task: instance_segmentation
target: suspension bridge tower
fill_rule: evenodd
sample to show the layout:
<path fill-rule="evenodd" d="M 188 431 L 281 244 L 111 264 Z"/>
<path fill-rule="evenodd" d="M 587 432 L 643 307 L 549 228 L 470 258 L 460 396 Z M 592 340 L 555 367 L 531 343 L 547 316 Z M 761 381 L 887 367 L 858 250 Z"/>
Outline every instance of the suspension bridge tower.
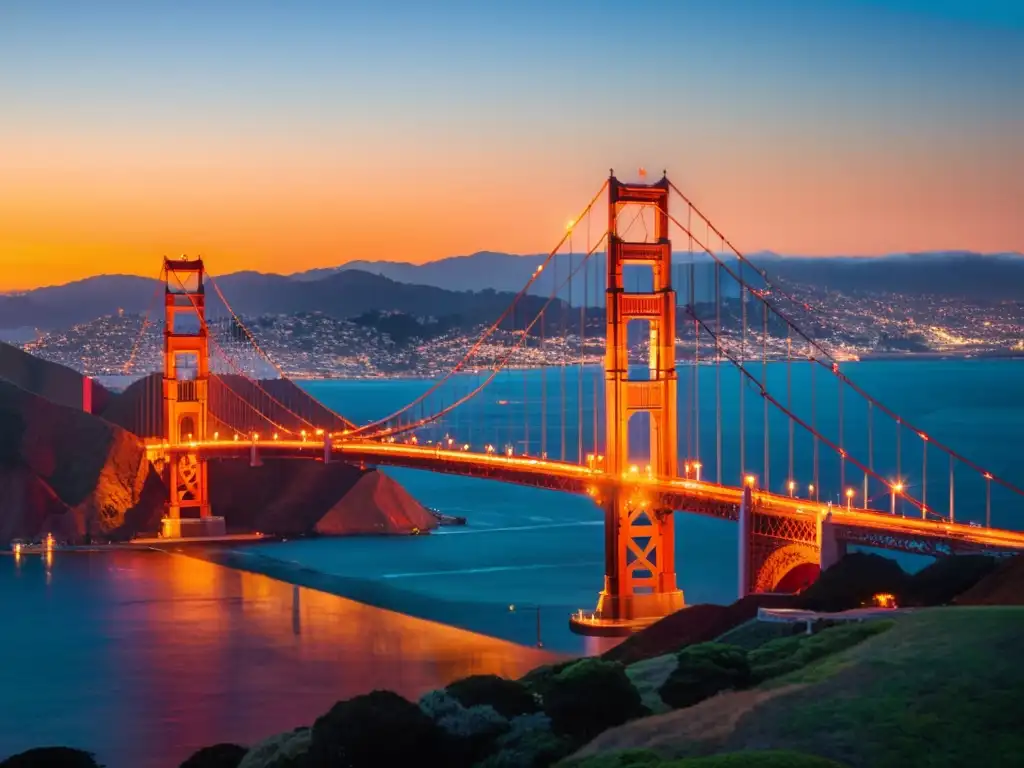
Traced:
<path fill-rule="evenodd" d="M 206 459 L 199 454 L 198 444 L 207 439 L 209 422 L 209 381 L 208 336 L 205 314 L 204 267 L 200 258 L 190 260 L 183 257 L 179 260 L 164 259 L 165 286 L 164 369 L 163 381 L 164 437 L 169 447 L 168 476 L 169 497 L 166 516 L 163 521 L 163 536 L 170 538 L 223 533 L 223 518 L 212 518 L 208 490 L 208 469 Z"/>
<path fill-rule="evenodd" d="M 602 501 L 605 513 L 605 580 L 593 618 L 578 616 L 572 622 L 574 630 L 587 634 L 621 635 L 629 633 L 683 607 L 683 593 L 676 585 L 673 510 L 656 508 L 654 500 L 644 497 L 643 480 L 648 473 L 662 480 L 677 476 L 677 377 L 675 364 L 676 296 L 671 283 L 671 249 L 668 209 L 670 185 L 666 176 L 654 184 L 626 184 L 611 176 L 608 188 L 608 235 L 607 258 L 605 384 L 606 410 L 606 466 L 609 473 L 636 483 L 617 484 Z M 653 209 L 654 242 L 626 242 L 617 234 L 619 214 L 628 205 Z M 627 327 L 631 320 L 648 322 L 650 346 L 646 378 L 632 378 L 629 369 Z M 649 467 L 630 465 L 628 429 L 632 415 L 647 413 L 651 430 Z M 651 268 L 651 292 L 626 292 L 623 274 L 627 264 Z"/>

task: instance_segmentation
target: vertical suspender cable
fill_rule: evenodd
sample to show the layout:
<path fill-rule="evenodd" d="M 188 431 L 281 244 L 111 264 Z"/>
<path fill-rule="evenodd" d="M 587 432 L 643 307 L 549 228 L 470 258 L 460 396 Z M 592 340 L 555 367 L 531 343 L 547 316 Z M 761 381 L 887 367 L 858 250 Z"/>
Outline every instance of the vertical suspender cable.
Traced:
<path fill-rule="evenodd" d="M 845 494 L 846 490 L 845 477 L 845 470 L 846 462 L 845 453 L 843 445 L 843 436 L 844 432 L 843 425 L 844 420 L 843 415 L 843 379 L 838 379 L 838 406 L 839 428 L 839 440 L 840 480 L 840 492 Z"/>
<path fill-rule="evenodd" d="M 949 522 L 954 524 L 955 520 L 954 501 L 955 503 L 954 492 L 954 458 L 951 452 L 949 455 Z"/>
<path fill-rule="evenodd" d="M 791 414 L 793 412 L 792 397 L 792 332 L 787 324 L 787 362 L 786 366 L 787 384 L 787 408 Z M 788 451 L 788 482 L 791 483 L 795 482 L 794 473 L 794 421 L 790 418 L 788 421 L 788 436 L 789 440 Z"/>
<path fill-rule="evenodd" d="M 715 261 L 714 270 L 716 316 L 715 345 L 716 354 L 715 364 L 716 422 L 716 481 L 720 486 L 723 481 L 723 475 L 722 460 L 723 456 L 722 435 L 722 409 L 721 386 L 721 297 L 721 264 Z"/>
<path fill-rule="evenodd" d="M 743 476 L 747 471 L 745 461 L 745 378 L 742 374 L 738 377 L 739 385 L 739 432 L 740 444 L 739 448 L 740 464 L 740 482 L 743 483 Z M 741 330 L 740 369 L 745 368 L 747 311 L 746 287 L 742 277 L 743 267 L 741 261 L 740 268 Z"/>
<path fill-rule="evenodd" d="M 816 387 L 817 378 L 816 373 L 817 365 L 814 364 L 813 349 L 809 350 L 809 358 L 811 361 L 811 408 L 813 439 L 813 475 L 814 495 L 816 501 L 819 497 L 820 493 L 819 472 L 819 442 L 817 429 L 816 414 L 817 410 L 816 405 L 817 394 Z"/>
<path fill-rule="evenodd" d="M 589 294 L 589 279 L 591 242 L 588 210 L 588 220 L 586 248 L 583 266 L 583 295 L 580 307 L 579 360 L 577 379 L 577 403 L 578 415 L 577 422 L 578 444 L 578 462 L 582 464 L 584 459 L 584 368 L 584 360 L 586 333 L 586 319 Z"/>
<path fill-rule="evenodd" d="M 771 489 L 770 474 L 770 444 L 769 421 L 769 402 L 767 397 L 762 397 L 763 404 L 764 454 L 764 488 Z M 767 393 L 767 351 L 768 329 L 768 304 L 762 300 L 763 312 L 762 345 L 762 375 L 761 379 L 762 393 Z"/>
<path fill-rule="evenodd" d="M 567 329 L 566 306 L 563 302 L 561 309 L 561 354 L 560 377 L 561 399 L 560 409 L 561 417 L 560 452 L 561 460 L 565 462 L 567 449 L 566 420 L 567 416 L 566 409 L 566 371 Z M 573 260 L 572 231 L 569 235 L 568 295 L 569 303 L 567 308 L 571 311 Z"/>
<path fill-rule="evenodd" d="M 928 442 L 926 438 L 922 437 L 922 496 L 921 500 L 922 504 L 922 517 L 926 517 L 927 509 L 927 452 Z"/>
<path fill-rule="evenodd" d="M 690 311 L 693 316 L 694 338 L 694 356 L 692 381 L 693 403 L 693 421 L 694 441 L 692 458 L 700 461 L 700 400 L 699 395 L 700 373 L 700 354 L 699 350 L 700 338 L 700 324 L 697 318 L 695 280 L 696 274 L 693 250 L 693 239 L 691 233 L 689 239 L 689 299 Z M 692 232 L 690 221 L 692 214 L 692 205 L 688 205 L 688 231 Z"/>

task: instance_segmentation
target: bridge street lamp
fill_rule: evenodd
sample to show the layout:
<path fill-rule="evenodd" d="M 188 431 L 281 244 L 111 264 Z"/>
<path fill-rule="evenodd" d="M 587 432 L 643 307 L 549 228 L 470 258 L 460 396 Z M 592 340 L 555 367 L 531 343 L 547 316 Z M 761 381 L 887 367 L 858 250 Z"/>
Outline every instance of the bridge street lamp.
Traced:
<path fill-rule="evenodd" d="M 789 495 L 792 499 L 794 496 L 796 486 L 796 482 L 791 479 L 788 483 L 788 487 Z"/>
<path fill-rule="evenodd" d="M 849 512 L 852 508 L 852 499 L 855 493 L 854 488 L 846 488 L 847 508 Z"/>
<path fill-rule="evenodd" d="M 695 472 L 695 479 L 697 482 L 701 482 L 701 470 L 702 466 L 701 462 L 697 461 L 692 463 L 692 466 Z"/>
<path fill-rule="evenodd" d="M 891 485 L 891 514 L 896 515 L 896 497 L 898 494 L 902 494 L 904 487 L 901 482 L 897 482 Z"/>
<path fill-rule="evenodd" d="M 818 498 L 815 484 L 809 484 L 808 489 L 809 499 L 813 498 L 813 500 L 818 501 Z"/>

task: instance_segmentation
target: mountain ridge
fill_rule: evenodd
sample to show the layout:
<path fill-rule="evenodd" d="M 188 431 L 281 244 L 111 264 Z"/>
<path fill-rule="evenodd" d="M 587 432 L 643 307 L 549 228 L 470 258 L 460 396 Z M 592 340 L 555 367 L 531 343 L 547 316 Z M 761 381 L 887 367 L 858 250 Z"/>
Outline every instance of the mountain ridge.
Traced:
<path fill-rule="evenodd" d="M 369 311 L 399 311 L 418 316 L 462 315 L 481 322 L 493 320 L 524 285 L 546 257 L 483 251 L 420 264 L 388 261 L 350 261 L 340 265 L 286 275 L 245 270 L 216 278 L 237 313 L 251 315 L 320 311 L 344 319 Z M 873 256 L 792 257 L 763 250 L 747 258 L 768 271 L 771 277 L 847 292 L 881 292 L 925 293 L 976 299 L 1006 300 L 1024 298 L 1024 256 L 1015 252 L 988 254 L 953 250 Z M 136 315 L 155 308 L 159 283 L 151 278 L 120 274 L 95 276 L 60 285 L 0 295 L 0 329 L 61 329 L 120 311 Z M 594 253 L 594 262 L 555 293 L 559 298 L 595 306 L 603 304 L 604 253 Z M 560 254 L 528 291 L 537 303 L 552 295 L 558 275 L 562 280 L 580 264 L 580 254 Z M 706 300 L 713 284 L 713 264 L 707 258 L 693 268 L 696 300 Z M 678 290 L 684 290 L 688 278 L 687 253 L 678 253 L 674 279 Z M 223 311 L 213 291 L 207 300 L 212 316 Z M 631 276 L 628 288 L 643 291 L 642 283 Z"/>

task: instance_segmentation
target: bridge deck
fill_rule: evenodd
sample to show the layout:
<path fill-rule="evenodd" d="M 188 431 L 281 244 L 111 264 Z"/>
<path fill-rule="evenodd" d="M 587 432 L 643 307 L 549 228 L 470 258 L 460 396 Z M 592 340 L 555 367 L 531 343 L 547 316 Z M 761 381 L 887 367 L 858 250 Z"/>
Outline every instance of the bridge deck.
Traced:
<path fill-rule="evenodd" d="M 410 468 L 487 479 L 597 497 L 615 487 L 626 487 L 653 508 L 670 509 L 736 520 L 744 489 L 688 479 L 662 480 L 637 471 L 617 477 L 596 468 L 542 458 L 446 449 L 434 446 L 366 441 L 333 441 L 330 456 L 340 461 Z M 831 521 L 841 529 L 843 539 L 878 547 L 924 552 L 984 550 L 1024 551 L 1024 533 L 932 519 L 910 518 L 878 510 L 843 507 L 756 490 L 754 496 L 758 515 L 815 522 L 831 512 Z M 175 454 L 196 453 L 207 459 L 239 459 L 249 456 L 253 443 L 226 440 L 176 444 L 157 442 L 147 445 L 147 454 L 154 460 Z M 322 440 L 273 440 L 256 443 L 260 458 L 322 460 L 326 448 Z M 909 545 L 927 539 L 925 547 Z"/>

